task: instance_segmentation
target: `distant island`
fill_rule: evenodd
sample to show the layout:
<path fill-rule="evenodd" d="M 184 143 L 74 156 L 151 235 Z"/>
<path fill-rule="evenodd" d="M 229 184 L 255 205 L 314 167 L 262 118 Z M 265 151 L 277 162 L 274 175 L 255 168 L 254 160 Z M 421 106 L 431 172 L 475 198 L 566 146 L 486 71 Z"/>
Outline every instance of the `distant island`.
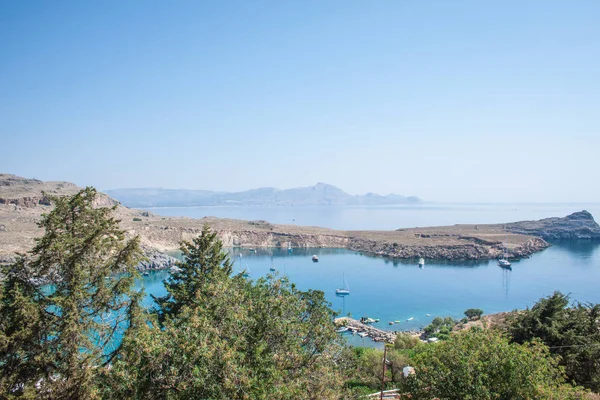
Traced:
<path fill-rule="evenodd" d="M 347 206 L 370 205 L 418 204 L 423 201 L 417 197 L 393 194 L 383 195 L 368 193 L 364 195 L 352 195 L 330 184 L 319 183 L 313 186 L 288 189 L 283 190 L 271 187 L 267 187 L 238 192 L 221 192 L 202 190 L 151 188 L 129 188 L 109 190 L 103 192 L 129 207 L 139 208 L 156 207 L 216 206 Z"/>

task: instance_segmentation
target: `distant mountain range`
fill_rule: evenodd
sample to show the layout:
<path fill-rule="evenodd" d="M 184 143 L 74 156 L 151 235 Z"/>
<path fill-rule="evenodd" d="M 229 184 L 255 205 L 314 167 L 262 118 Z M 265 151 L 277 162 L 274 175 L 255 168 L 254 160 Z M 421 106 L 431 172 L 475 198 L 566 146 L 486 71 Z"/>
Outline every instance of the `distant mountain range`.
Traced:
<path fill-rule="evenodd" d="M 332 185 L 320 183 L 313 186 L 283 190 L 267 187 L 238 192 L 220 192 L 201 190 L 151 188 L 129 188 L 103 191 L 126 206 L 135 208 L 152 207 L 207 206 L 221 206 L 225 205 L 234 206 L 310 206 L 314 205 L 325 206 L 372 205 L 414 204 L 422 201 L 417 197 L 392 194 L 382 196 L 374 193 L 368 193 L 364 195 L 351 195 Z"/>

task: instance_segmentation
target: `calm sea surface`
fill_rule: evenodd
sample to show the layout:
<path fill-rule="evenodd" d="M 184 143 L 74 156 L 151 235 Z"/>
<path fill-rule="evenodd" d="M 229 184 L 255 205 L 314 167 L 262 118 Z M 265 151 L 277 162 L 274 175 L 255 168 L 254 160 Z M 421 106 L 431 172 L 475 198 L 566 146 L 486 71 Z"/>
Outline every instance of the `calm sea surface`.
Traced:
<path fill-rule="evenodd" d="M 300 289 L 322 289 L 333 308 L 343 315 L 350 314 L 356 318 L 367 316 L 381 319 L 377 326 L 382 329 L 399 330 L 417 329 L 426 325 L 436 316 L 450 316 L 460 319 L 467 308 L 481 308 L 487 313 L 521 309 L 531 305 L 541 297 L 550 295 L 556 290 L 571 294 L 572 299 L 584 302 L 600 302 L 600 242 L 555 243 L 549 248 L 526 259 L 513 263 L 512 272 L 499 268 L 495 261 L 475 262 L 455 262 L 428 260 L 422 270 L 416 265 L 416 261 L 400 261 L 370 256 L 342 249 L 295 249 L 291 255 L 284 249 L 258 249 L 256 253 L 245 249 L 229 249 L 237 270 L 248 267 L 251 280 L 268 274 L 270 266 L 274 265 L 279 274 L 288 276 Z M 173 208 L 153 209 L 153 213 L 165 215 L 185 215 L 197 217 L 208 215 L 246 219 L 263 219 L 277 223 L 288 223 L 292 213 L 297 224 L 325 226 L 342 229 L 387 229 L 403 227 L 468 223 L 502 222 L 564 215 L 584 208 L 596 215 L 600 215 L 599 205 L 579 205 L 437 206 L 408 207 L 320 209 L 278 208 L 263 209 L 259 208 Z M 138 286 L 143 286 L 148 294 L 164 295 L 163 281 L 169 274 L 165 271 L 157 271 L 138 282 Z M 352 294 L 345 297 L 337 297 L 334 290 L 343 285 L 344 275 Z M 310 259 L 313 254 L 319 255 L 319 263 L 313 263 Z M 389 326 L 388 321 L 402 321 Z M 368 345 L 373 343 L 365 339 L 363 344 Z M 362 339 L 353 338 L 355 344 Z M 216 212 L 206 214 L 208 209 Z"/>
<path fill-rule="evenodd" d="M 370 207 L 257 207 L 167 207 L 146 209 L 156 214 L 166 216 L 184 216 L 198 218 L 209 216 L 248 220 L 264 220 L 277 224 L 291 224 L 307 226 L 317 226 L 336 229 L 349 230 L 377 229 L 386 230 L 404 228 L 462 224 L 502 223 L 551 217 L 560 217 L 585 209 L 600 218 L 600 204 L 441 204 L 427 203 L 420 205 L 409 205 Z"/>

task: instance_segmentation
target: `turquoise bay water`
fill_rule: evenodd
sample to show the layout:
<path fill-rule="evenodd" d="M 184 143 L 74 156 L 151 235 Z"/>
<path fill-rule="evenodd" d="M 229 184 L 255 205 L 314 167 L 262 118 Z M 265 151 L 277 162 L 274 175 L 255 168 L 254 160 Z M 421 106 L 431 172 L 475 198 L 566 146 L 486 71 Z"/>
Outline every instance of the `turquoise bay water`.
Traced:
<path fill-rule="evenodd" d="M 513 263 L 512 272 L 499 268 L 495 261 L 473 262 L 452 262 L 437 260 L 427 260 L 424 269 L 417 268 L 417 260 L 401 261 L 369 256 L 342 249 L 296 249 L 289 255 L 286 250 L 260 249 L 255 253 L 247 250 L 231 249 L 231 255 L 236 261 L 236 269 L 240 270 L 240 250 L 243 254 L 241 267 L 247 267 L 251 270 L 250 280 L 268 274 L 272 261 L 280 274 L 286 274 L 299 288 L 322 290 L 334 309 L 345 315 L 349 313 L 356 318 L 367 316 L 380 319 L 377 328 L 393 330 L 412 330 L 425 326 L 436 316 L 450 316 L 459 319 L 467 308 L 482 308 L 486 314 L 524 308 L 557 290 L 571 294 L 573 300 L 600 303 L 600 242 L 579 242 L 575 243 L 555 243 L 549 248 L 526 259 Z M 270 222 L 321 226 L 339 229 L 392 229 L 404 227 L 445 225 L 461 223 L 496 223 L 567 215 L 572 212 L 586 209 L 596 216 L 600 216 L 600 204 L 468 204 L 458 205 L 427 204 L 416 206 L 376 207 L 196 207 L 151 209 L 156 215 L 212 216 L 253 220 L 263 219 Z M 165 294 L 162 282 L 169 274 L 159 270 L 137 283 L 155 296 Z M 352 292 L 348 297 L 335 297 L 335 289 L 342 286 L 344 273 Z M 373 345 L 369 339 L 352 338 L 352 344 Z M 320 260 L 317 264 L 311 261 L 312 254 L 317 254 Z M 403 321 L 390 326 L 388 321 Z M 145 304 L 150 305 L 152 300 L 148 297 Z"/>
<path fill-rule="evenodd" d="M 334 309 L 345 315 L 349 313 L 354 317 L 368 316 L 381 319 L 376 326 L 382 329 L 397 330 L 417 329 L 426 325 L 436 316 L 450 316 L 459 319 L 467 308 L 482 308 L 486 314 L 524 308 L 531 305 L 541 297 L 550 295 L 556 290 L 571 294 L 573 299 L 583 302 L 600 302 L 600 243 L 590 242 L 567 243 L 559 243 L 529 258 L 514 263 L 512 271 L 497 267 L 496 261 L 476 262 L 452 262 L 427 260 L 424 268 L 420 269 L 415 261 L 400 261 L 369 256 L 342 249 L 295 249 L 291 255 L 284 249 L 258 249 L 256 253 L 245 249 L 230 249 L 231 255 L 236 261 L 234 269 L 249 268 L 251 279 L 267 275 L 272 262 L 279 274 L 288 276 L 300 289 L 313 289 L 322 290 Z M 165 271 L 156 271 L 137 283 L 139 287 L 143 286 L 148 294 L 161 295 L 165 293 L 162 282 L 169 274 Z M 351 291 L 350 296 L 340 297 L 335 295 L 335 289 L 342 286 L 344 273 Z M 314 264 L 311 260 L 312 253 L 319 256 L 319 262 Z M 396 320 L 403 321 L 390 327 L 387 322 Z M 148 297 L 145 304 L 150 305 L 152 300 Z M 243 256 L 240 263 L 240 251 Z"/>

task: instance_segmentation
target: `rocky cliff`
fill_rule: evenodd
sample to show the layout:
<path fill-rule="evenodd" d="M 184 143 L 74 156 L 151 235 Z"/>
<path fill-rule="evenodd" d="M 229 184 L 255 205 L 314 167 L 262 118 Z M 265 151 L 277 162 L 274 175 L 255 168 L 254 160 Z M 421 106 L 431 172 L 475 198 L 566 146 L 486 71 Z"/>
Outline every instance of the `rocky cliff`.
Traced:
<path fill-rule="evenodd" d="M 501 241 L 485 243 L 473 238 L 463 238 L 465 243 L 440 245 L 410 245 L 385 243 L 357 238 L 352 238 L 349 242 L 348 248 L 352 250 L 364 252 L 380 256 L 403 259 L 414 259 L 422 257 L 426 259 L 461 260 L 480 260 L 497 259 L 504 255 L 511 259 L 516 259 L 525 258 L 548 247 L 550 245 L 541 238 L 533 237 L 514 246 L 507 246 Z"/>
<path fill-rule="evenodd" d="M 600 239 L 600 226 L 595 221 L 592 215 L 588 211 L 584 210 L 569 215 L 563 218 L 548 218 L 537 221 L 527 221 L 505 224 L 505 229 L 509 232 L 528 235 L 538 236 L 546 240 L 573 240 L 590 239 L 595 240 Z"/>

